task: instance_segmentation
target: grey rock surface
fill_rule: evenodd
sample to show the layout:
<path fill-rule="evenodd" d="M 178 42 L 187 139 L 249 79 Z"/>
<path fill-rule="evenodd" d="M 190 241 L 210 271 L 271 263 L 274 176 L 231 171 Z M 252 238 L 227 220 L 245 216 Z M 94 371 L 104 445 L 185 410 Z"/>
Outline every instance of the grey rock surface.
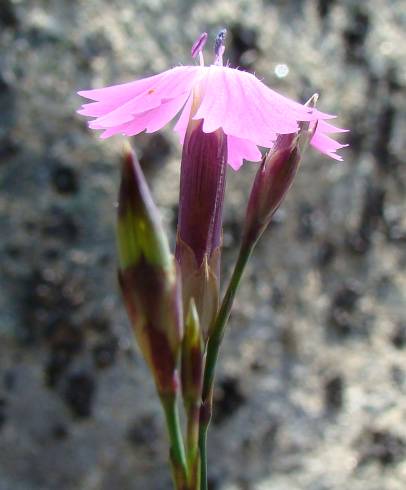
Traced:
<path fill-rule="evenodd" d="M 227 52 L 231 63 L 252 70 L 274 89 L 303 101 L 315 92 L 320 92 L 320 109 L 340 115 L 337 123 L 350 129 L 344 163 L 337 164 L 309 149 L 294 186 L 253 257 L 237 299 L 222 352 L 217 382 L 215 417 L 209 440 L 211 490 L 404 490 L 406 479 L 406 295 L 405 108 L 406 67 L 404 2 L 400 0 L 235 1 L 139 0 L 3 0 L 0 4 L 0 490 L 169 490 L 172 486 L 166 462 L 167 445 L 161 412 L 147 368 L 134 344 L 117 289 L 114 232 L 121 138 L 101 142 L 75 113 L 80 103 L 76 90 L 132 80 L 176 65 L 190 63 L 190 47 L 198 34 L 206 29 L 212 38 L 223 25 L 229 28 Z M 159 135 L 140 135 L 133 140 L 173 241 L 176 224 L 180 149 L 175 135 L 168 128 Z M 256 165 L 246 164 L 238 174 L 230 171 L 225 205 L 223 277 L 227 278 L 235 258 L 241 221 Z"/>

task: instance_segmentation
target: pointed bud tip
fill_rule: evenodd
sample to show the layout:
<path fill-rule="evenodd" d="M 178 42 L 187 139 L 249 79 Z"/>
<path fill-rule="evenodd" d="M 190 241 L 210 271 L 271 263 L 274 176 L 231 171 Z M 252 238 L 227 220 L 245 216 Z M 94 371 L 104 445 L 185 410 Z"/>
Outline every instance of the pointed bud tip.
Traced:
<path fill-rule="evenodd" d="M 315 108 L 319 98 L 319 95 L 320 94 L 316 93 L 312 95 L 304 105 L 308 107 Z"/>
<path fill-rule="evenodd" d="M 128 159 L 133 158 L 135 154 L 134 150 L 131 145 L 128 141 L 124 141 L 123 143 L 122 150 L 123 160 L 125 161 Z"/>
<path fill-rule="evenodd" d="M 140 169 L 139 162 L 135 150 L 128 141 L 124 141 L 122 149 L 122 169 L 123 173 L 126 172 L 130 172 L 132 176 L 136 177 L 141 171 L 141 167 Z"/>
<path fill-rule="evenodd" d="M 123 153 L 125 154 L 132 153 L 133 151 L 133 149 L 130 143 L 127 140 L 123 142 Z"/>
<path fill-rule="evenodd" d="M 189 307 L 187 316 L 186 321 L 186 334 L 188 338 L 188 342 L 192 345 L 197 344 L 200 340 L 200 323 L 197 309 L 196 304 L 194 298 L 190 298 Z"/>
<path fill-rule="evenodd" d="M 187 319 L 196 324 L 196 323 L 200 323 L 199 322 L 197 310 L 195 299 L 192 296 L 189 303 L 188 314 Z"/>

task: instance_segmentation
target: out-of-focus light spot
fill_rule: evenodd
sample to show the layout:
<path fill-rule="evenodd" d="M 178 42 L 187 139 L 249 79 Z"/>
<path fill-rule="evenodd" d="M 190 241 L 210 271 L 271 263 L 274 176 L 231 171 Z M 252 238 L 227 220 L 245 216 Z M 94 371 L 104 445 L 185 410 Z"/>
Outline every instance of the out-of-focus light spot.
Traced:
<path fill-rule="evenodd" d="M 279 78 L 283 78 L 287 76 L 289 72 L 289 67 L 285 64 L 277 64 L 274 70 L 275 75 Z"/>

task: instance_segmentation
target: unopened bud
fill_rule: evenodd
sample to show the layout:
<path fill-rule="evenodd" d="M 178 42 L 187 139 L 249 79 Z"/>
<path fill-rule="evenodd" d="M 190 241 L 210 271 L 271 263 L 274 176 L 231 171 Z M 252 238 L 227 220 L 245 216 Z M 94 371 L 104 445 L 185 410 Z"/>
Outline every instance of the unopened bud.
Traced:
<path fill-rule="evenodd" d="M 301 123 L 298 133 L 279 136 L 275 143 L 274 148 L 264 157 L 256 175 L 249 199 L 243 233 L 243 246 L 252 246 L 258 240 L 269 224 L 273 215 L 280 205 L 289 189 L 297 172 L 303 153 L 310 140 L 315 128 L 309 129 L 309 123 Z"/>
<path fill-rule="evenodd" d="M 176 275 L 175 261 L 170 254 L 167 239 L 161 223 L 158 211 L 154 203 L 138 162 L 133 152 L 127 150 L 123 160 L 121 184 L 120 188 L 117 229 L 119 264 L 119 282 L 129 317 L 140 348 L 153 373 L 160 394 L 177 391 L 176 368 L 182 338 L 182 322 L 180 292 Z"/>
<path fill-rule="evenodd" d="M 191 298 L 194 298 L 202 330 L 207 337 L 209 327 L 217 313 L 219 300 L 220 252 L 222 224 L 222 215 L 225 186 L 227 150 L 227 137 L 221 129 L 211 133 L 205 133 L 202 128 L 203 121 L 190 119 L 183 147 L 181 167 L 179 216 L 176 249 L 176 258 L 180 266 L 182 277 L 183 310 L 187 311 Z"/>
<path fill-rule="evenodd" d="M 118 237 L 118 249 L 120 268 L 124 268 L 136 264 L 142 257 L 149 263 L 168 267 L 171 260 L 168 241 L 162 226 L 159 213 L 154 203 L 136 156 L 129 146 L 125 150 L 122 167 L 122 176 L 119 194 L 118 223 L 117 229 Z"/>

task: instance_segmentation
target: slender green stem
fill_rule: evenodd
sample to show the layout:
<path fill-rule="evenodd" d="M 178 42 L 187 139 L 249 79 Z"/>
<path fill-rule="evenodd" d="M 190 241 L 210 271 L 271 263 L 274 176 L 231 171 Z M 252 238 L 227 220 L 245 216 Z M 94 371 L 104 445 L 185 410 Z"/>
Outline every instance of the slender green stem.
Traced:
<path fill-rule="evenodd" d="M 207 467 L 207 438 L 208 424 L 204 425 L 201 423 L 199 433 L 199 440 L 200 462 L 200 486 L 201 484 L 200 490 L 208 490 Z"/>
<path fill-rule="evenodd" d="M 207 490 L 207 448 L 206 450 L 207 433 L 211 418 L 212 406 L 212 398 L 215 370 L 221 343 L 224 336 L 225 328 L 230 315 L 233 302 L 237 291 L 246 265 L 256 243 L 248 245 L 243 245 L 240 249 L 237 261 L 219 311 L 211 331 L 207 346 L 205 367 L 203 384 L 199 439 L 199 445 L 201 461 L 201 490 Z"/>
<path fill-rule="evenodd" d="M 170 458 L 172 467 L 174 482 L 177 490 L 187 490 L 188 472 L 186 458 L 180 423 L 176 395 L 172 394 L 168 395 L 160 395 L 161 402 L 165 413 L 166 421 L 170 443 Z"/>
<path fill-rule="evenodd" d="M 241 280 L 243 272 L 248 260 L 251 255 L 253 247 L 245 247 L 241 249 L 227 289 L 214 325 L 210 333 L 208 343 L 204 376 L 202 397 L 204 402 L 208 397 L 213 385 L 215 368 L 222 339 L 224 335 L 226 325 L 230 315 L 233 302 Z"/>
<path fill-rule="evenodd" d="M 190 403 L 185 403 L 185 408 L 187 419 L 186 451 L 189 475 L 189 480 L 190 490 L 200 490 L 200 460 L 198 443 L 199 439 L 199 426 L 200 404 L 198 403 L 192 402 Z"/>

